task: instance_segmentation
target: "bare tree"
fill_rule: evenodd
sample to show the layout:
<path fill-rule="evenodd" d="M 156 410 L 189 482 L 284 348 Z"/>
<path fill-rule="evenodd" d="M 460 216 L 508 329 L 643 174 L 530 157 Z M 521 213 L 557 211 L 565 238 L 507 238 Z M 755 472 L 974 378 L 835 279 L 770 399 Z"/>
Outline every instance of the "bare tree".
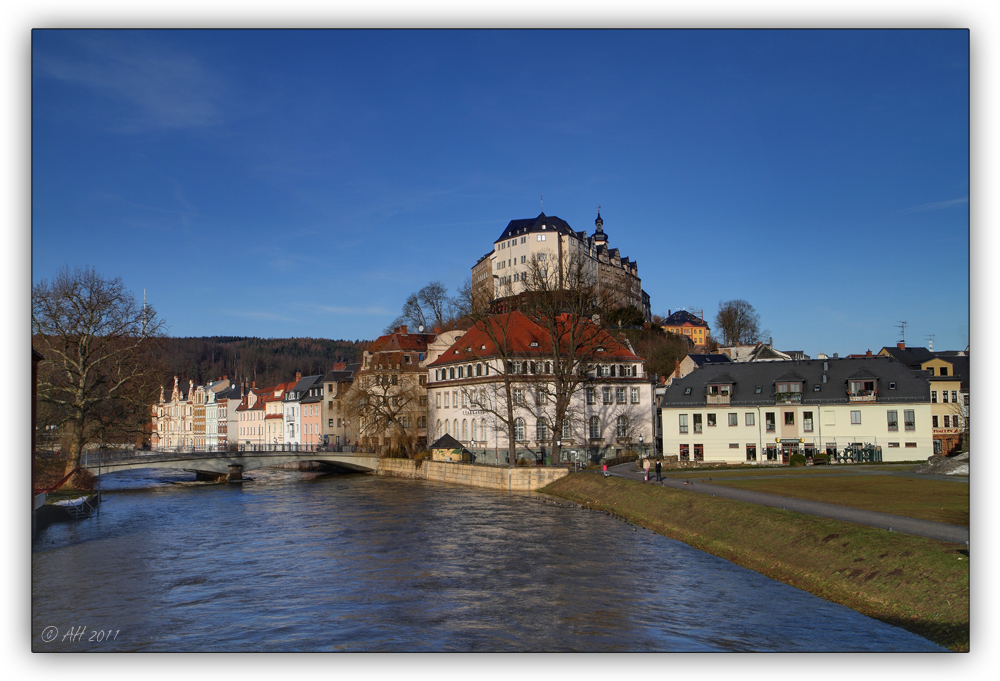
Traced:
<path fill-rule="evenodd" d="M 164 327 L 151 306 L 138 303 L 119 278 L 105 279 L 92 268 L 70 270 L 67 265 L 52 281 L 42 280 L 32 290 L 32 345 L 44 358 L 39 365 L 38 398 L 48 425 L 62 427 L 68 438 L 67 472 L 77 467 L 84 447 L 98 440 L 140 439 L 149 421 L 150 405 L 155 401 L 161 372 L 157 351 Z"/>
<path fill-rule="evenodd" d="M 716 319 L 716 325 L 723 333 L 724 342 L 725 346 L 742 345 L 750 345 L 758 342 L 761 336 L 760 327 L 760 317 L 751 304 L 741 298 L 720 303 Z"/>
<path fill-rule="evenodd" d="M 521 278 L 524 291 L 522 295 L 526 312 L 546 332 L 553 372 L 545 377 L 552 401 L 551 446 L 554 461 L 559 461 L 562 426 L 570 411 L 574 396 L 590 379 L 589 373 L 601 353 L 607 335 L 602 326 L 602 318 L 597 312 L 602 306 L 596 280 L 582 257 L 571 255 L 562 267 L 551 268 L 549 262 L 533 255 L 527 271 Z"/>
<path fill-rule="evenodd" d="M 397 447 L 411 456 L 415 453 L 418 434 L 426 417 L 426 392 L 419 383 L 417 373 L 404 371 L 392 357 L 384 354 L 370 357 L 368 365 L 360 370 L 344 399 L 342 406 L 346 417 L 357 423 L 359 436 L 379 444 L 381 438 L 383 446 Z"/>

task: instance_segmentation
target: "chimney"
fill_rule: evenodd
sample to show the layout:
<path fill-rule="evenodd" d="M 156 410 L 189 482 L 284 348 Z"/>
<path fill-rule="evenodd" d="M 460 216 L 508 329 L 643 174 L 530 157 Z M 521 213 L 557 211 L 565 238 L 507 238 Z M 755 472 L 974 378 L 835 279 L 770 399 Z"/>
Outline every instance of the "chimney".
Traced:
<path fill-rule="evenodd" d="M 675 360 L 675 374 L 678 378 L 680 375 L 680 360 L 676 359 Z"/>
<path fill-rule="evenodd" d="M 441 327 L 437 326 L 435 327 L 434 328 L 434 334 L 436 335 L 440 335 L 441 333 Z"/>
<path fill-rule="evenodd" d="M 255 390 L 256 389 L 255 384 L 255 379 L 251 384 L 251 389 Z"/>
<path fill-rule="evenodd" d="M 901 350 L 905 350 L 905 342 L 900 340 L 897 344 L 897 349 Z"/>
<path fill-rule="evenodd" d="M 866 352 L 866 357 L 872 357 L 872 352 L 869 348 Z"/>
<path fill-rule="evenodd" d="M 403 325 L 399 327 L 399 333 L 402 335 L 407 335 L 407 325 Z"/>

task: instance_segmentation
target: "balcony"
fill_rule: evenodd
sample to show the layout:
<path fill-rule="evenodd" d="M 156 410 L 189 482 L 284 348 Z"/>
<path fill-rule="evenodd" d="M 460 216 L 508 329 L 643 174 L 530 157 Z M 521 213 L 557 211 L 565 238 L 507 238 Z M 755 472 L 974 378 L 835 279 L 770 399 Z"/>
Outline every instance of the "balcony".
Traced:
<path fill-rule="evenodd" d="M 877 390 L 863 390 L 847 394 L 849 397 L 849 402 L 876 402 Z"/>
<path fill-rule="evenodd" d="M 775 393 L 775 405 L 792 404 L 801 404 L 802 398 L 802 392 L 781 392 L 779 393 Z"/>
<path fill-rule="evenodd" d="M 730 405 L 730 394 L 706 394 L 706 400 L 708 405 Z"/>

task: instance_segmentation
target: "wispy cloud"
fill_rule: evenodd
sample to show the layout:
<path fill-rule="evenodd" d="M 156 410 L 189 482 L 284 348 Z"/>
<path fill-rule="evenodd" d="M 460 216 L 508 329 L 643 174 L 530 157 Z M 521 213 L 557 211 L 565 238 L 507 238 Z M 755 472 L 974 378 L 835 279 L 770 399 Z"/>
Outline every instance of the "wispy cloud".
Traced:
<path fill-rule="evenodd" d="M 38 47 L 33 56 L 36 75 L 69 82 L 96 93 L 119 107 L 110 111 L 106 121 L 117 129 L 127 133 L 155 129 L 195 128 L 216 125 L 223 121 L 223 103 L 224 83 L 193 55 L 158 41 L 150 33 L 142 31 L 84 31 L 72 34 L 72 39 L 61 43 L 61 49 L 57 51 L 49 44 Z"/>
<path fill-rule="evenodd" d="M 319 311 L 333 314 L 346 315 L 383 316 L 393 314 L 383 308 L 378 306 L 358 307 L 330 306 L 318 305 L 314 308 Z"/>
<path fill-rule="evenodd" d="M 923 212 L 944 209 L 959 205 L 967 205 L 969 200 L 967 196 L 953 199 L 941 201 L 921 204 L 906 209 L 900 212 L 905 214 Z"/>

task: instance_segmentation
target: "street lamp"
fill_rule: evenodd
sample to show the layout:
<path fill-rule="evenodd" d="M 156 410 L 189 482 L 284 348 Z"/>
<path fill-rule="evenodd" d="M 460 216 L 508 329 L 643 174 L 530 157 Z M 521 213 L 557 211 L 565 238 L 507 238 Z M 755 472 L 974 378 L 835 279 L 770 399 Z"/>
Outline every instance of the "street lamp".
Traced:
<path fill-rule="evenodd" d="M 640 434 L 639 438 L 640 446 L 640 450 L 643 456 L 643 458 L 645 458 L 645 454 L 643 444 L 643 439 L 644 441 L 643 435 Z"/>

